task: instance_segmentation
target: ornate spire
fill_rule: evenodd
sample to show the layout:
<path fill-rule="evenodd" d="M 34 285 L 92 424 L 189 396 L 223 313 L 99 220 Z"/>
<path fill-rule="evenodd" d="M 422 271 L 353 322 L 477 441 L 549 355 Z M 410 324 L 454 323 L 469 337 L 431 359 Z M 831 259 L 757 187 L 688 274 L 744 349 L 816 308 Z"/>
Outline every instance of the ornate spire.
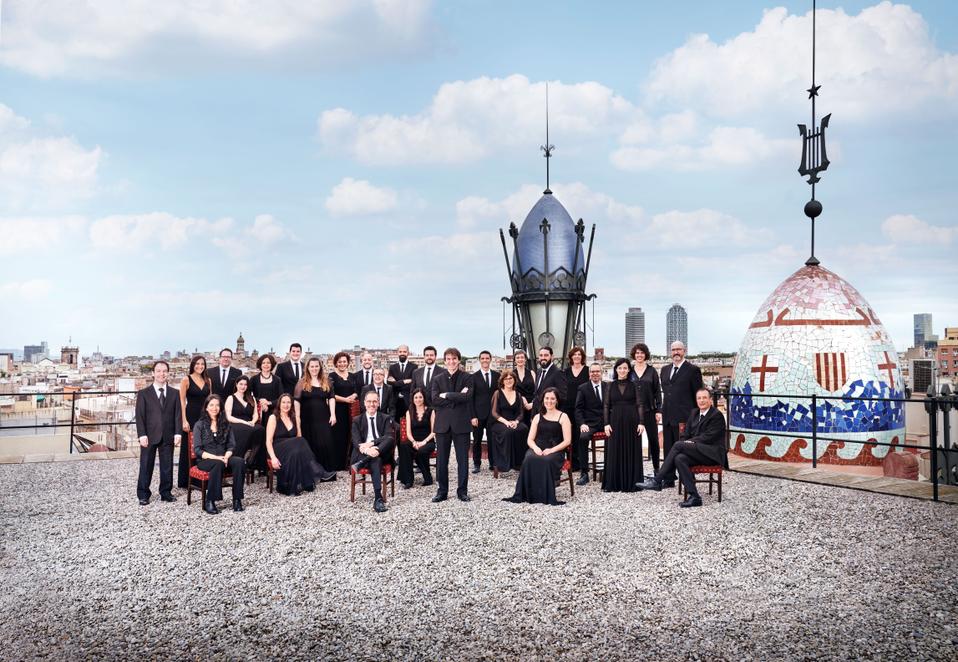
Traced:
<path fill-rule="evenodd" d="M 546 188 L 543 193 L 546 194 L 551 194 L 550 185 L 550 174 L 549 161 L 552 156 L 552 152 L 556 147 L 549 142 L 549 117 L 548 94 L 548 83 L 546 83 L 546 140 L 545 145 L 540 146 L 546 160 Z"/>

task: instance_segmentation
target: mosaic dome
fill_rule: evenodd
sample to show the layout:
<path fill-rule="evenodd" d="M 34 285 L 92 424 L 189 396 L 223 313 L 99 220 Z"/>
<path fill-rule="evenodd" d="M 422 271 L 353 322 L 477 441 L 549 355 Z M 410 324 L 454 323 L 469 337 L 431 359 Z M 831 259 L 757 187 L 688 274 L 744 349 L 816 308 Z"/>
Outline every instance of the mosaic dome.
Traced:
<path fill-rule="evenodd" d="M 551 193 L 545 193 L 528 213 L 519 231 L 513 263 L 515 272 L 520 275 L 520 290 L 524 292 L 544 290 L 545 260 L 545 248 L 540 225 L 543 219 L 549 220 L 550 228 L 548 239 L 548 269 L 551 276 L 550 289 L 573 289 L 576 280 L 571 279 L 573 268 L 578 276 L 585 272 L 585 260 L 575 232 L 575 223 L 566 209 Z"/>
<path fill-rule="evenodd" d="M 867 442 L 904 443 L 905 427 L 903 403 L 853 400 L 848 397 L 895 398 L 903 397 L 903 385 L 896 352 L 891 339 L 872 308 L 852 285 L 826 268 L 817 265 L 800 268 L 776 288 L 759 309 L 744 338 L 737 357 L 731 391 L 744 397 L 731 398 L 730 427 L 748 432 L 732 432 L 731 440 L 732 452 L 756 459 L 796 462 L 812 461 L 812 399 L 786 396 L 817 394 L 817 429 L 819 437 L 829 437 L 837 441 L 817 440 L 818 461 L 823 463 L 869 465 L 880 464 L 891 448 Z M 793 437 L 770 436 L 769 432 L 788 433 Z"/>

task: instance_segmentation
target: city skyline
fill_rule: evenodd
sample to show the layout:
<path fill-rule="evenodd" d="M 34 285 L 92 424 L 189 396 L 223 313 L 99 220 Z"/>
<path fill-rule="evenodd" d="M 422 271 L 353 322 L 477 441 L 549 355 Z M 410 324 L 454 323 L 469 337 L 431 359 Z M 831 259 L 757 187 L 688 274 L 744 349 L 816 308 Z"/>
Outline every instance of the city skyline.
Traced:
<path fill-rule="evenodd" d="M 695 319 L 690 346 L 734 352 L 764 298 L 808 257 L 809 226 L 801 210 L 811 191 L 796 172 L 801 146 L 795 124 L 808 122 L 810 2 L 695 3 L 685 7 L 614 4 L 605 11 L 535 2 L 504 6 L 358 2 L 330 14 L 211 3 L 220 28 L 209 31 L 191 3 L 172 0 L 154 17 L 133 4 L 47 2 L 34 7 L 7 0 L 0 19 L 0 229 L 6 242 L 0 296 L 7 313 L 0 345 L 17 348 L 40 340 L 106 348 L 117 354 L 152 354 L 170 347 L 215 347 L 242 328 L 252 346 L 283 347 L 297 339 L 314 347 L 455 344 L 468 353 L 503 350 L 503 296 L 510 294 L 497 229 L 523 219 L 545 187 L 545 85 L 550 93 L 551 189 L 573 217 L 597 226 L 588 290 L 597 294 L 588 345 L 622 354 L 621 312 L 637 300 L 655 321 L 678 299 Z M 818 222 L 816 255 L 870 301 L 900 350 L 912 343 L 914 310 L 932 311 L 941 329 L 958 324 L 958 300 L 938 284 L 958 281 L 953 252 L 958 236 L 950 163 L 958 142 L 952 126 L 958 100 L 958 6 L 927 1 L 900 4 L 855 1 L 818 8 L 818 113 L 832 113 L 829 152 L 833 163 L 816 192 L 825 209 Z M 666 331 L 658 321 L 645 330 L 648 345 L 662 348 Z M 553 38 L 541 48 L 529 48 L 529 33 L 546 30 Z"/>

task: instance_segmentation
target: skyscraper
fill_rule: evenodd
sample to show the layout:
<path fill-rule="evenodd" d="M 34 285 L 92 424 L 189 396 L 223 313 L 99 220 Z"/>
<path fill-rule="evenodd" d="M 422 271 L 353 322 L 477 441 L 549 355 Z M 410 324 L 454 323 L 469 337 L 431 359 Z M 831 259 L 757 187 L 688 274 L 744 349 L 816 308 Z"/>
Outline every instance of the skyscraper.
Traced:
<path fill-rule="evenodd" d="M 628 354 L 633 346 L 637 343 L 645 343 L 645 314 L 640 307 L 630 307 L 625 315 L 625 353 Z"/>
<path fill-rule="evenodd" d="M 919 347 L 923 346 L 927 340 L 930 340 L 933 333 L 932 314 L 928 313 L 923 313 L 919 314 L 914 314 L 914 346 Z"/>
<path fill-rule="evenodd" d="M 668 310 L 666 321 L 666 355 L 670 354 L 671 346 L 673 342 L 680 341 L 688 347 L 688 319 L 686 310 L 680 304 L 676 303 Z"/>

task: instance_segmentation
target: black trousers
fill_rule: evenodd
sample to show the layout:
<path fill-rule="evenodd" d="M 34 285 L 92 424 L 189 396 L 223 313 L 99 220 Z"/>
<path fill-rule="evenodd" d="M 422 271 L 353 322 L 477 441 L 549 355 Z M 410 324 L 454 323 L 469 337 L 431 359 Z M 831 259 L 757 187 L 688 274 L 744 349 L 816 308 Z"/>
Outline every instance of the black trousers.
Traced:
<path fill-rule="evenodd" d="M 589 456 L 589 452 L 591 448 L 591 439 L 593 434 L 603 430 L 603 426 L 599 424 L 597 425 L 590 425 L 588 430 L 584 432 L 579 432 L 578 438 L 574 438 L 573 445 L 573 451 L 572 470 L 587 473 L 590 467 Z M 580 427 L 584 424 L 580 423 Z"/>
<path fill-rule="evenodd" d="M 399 397 L 398 394 L 395 400 L 395 418 L 396 422 L 401 424 L 408 410 L 408 406 L 407 401 L 405 397 Z"/>
<path fill-rule="evenodd" d="M 369 470 L 375 496 L 378 500 L 382 498 L 382 469 L 384 457 L 381 455 L 375 458 L 365 455 L 357 462 L 361 467 Z"/>
<path fill-rule="evenodd" d="M 433 479 L 431 473 L 429 462 L 432 453 L 436 448 L 435 441 L 430 441 L 417 451 L 413 447 L 411 442 L 402 443 L 399 446 L 398 479 L 403 485 L 412 485 L 414 481 L 414 463 L 419 468 L 422 475 L 424 484 L 431 484 Z"/>
<path fill-rule="evenodd" d="M 493 469 L 493 460 L 491 450 L 488 445 L 491 439 L 491 428 L 494 421 L 490 416 L 483 418 L 479 418 L 477 427 L 472 428 L 472 437 L 473 441 L 472 454 L 473 464 L 477 466 L 481 465 L 482 455 L 482 441 L 484 433 L 487 440 L 487 457 L 490 469 Z"/>
<path fill-rule="evenodd" d="M 674 444 L 680 440 L 680 434 L 679 423 L 671 423 L 663 422 L 663 454 L 667 457 Z M 649 436 L 649 451 L 652 459 L 654 473 L 658 474 L 659 470 L 659 466 L 658 453 L 659 451 L 657 434 L 653 435 L 650 431 Z M 674 481 L 676 478 L 674 466 L 665 480 Z M 662 466 L 664 469 L 664 462 Z"/>
<path fill-rule="evenodd" d="M 691 466 L 704 464 L 713 465 L 714 461 L 697 450 L 694 444 L 679 441 L 672 446 L 663 463 L 660 470 L 655 475 L 656 479 L 663 481 L 674 480 L 675 471 L 678 470 L 679 477 L 688 495 L 698 495 L 694 480 L 694 476 L 690 470 Z M 671 475 L 673 478 L 666 477 Z"/>
<path fill-rule="evenodd" d="M 151 495 L 150 487 L 152 480 L 157 454 L 159 454 L 160 471 L 159 486 L 159 492 L 162 497 L 171 495 L 173 480 L 173 442 L 150 445 L 146 448 L 140 447 L 140 463 L 137 486 L 137 496 L 141 499 L 149 499 Z"/>
<path fill-rule="evenodd" d="M 460 433 L 445 432 L 436 434 L 437 444 L 437 477 L 438 487 L 437 494 L 441 496 L 448 496 L 449 478 L 448 474 L 451 449 L 454 445 L 456 458 L 458 465 L 458 478 L 457 495 L 466 495 L 468 488 L 470 432 Z"/>
<path fill-rule="evenodd" d="M 209 473 L 205 497 L 205 501 L 217 501 L 222 500 L 222 489 L 223 475 L 226 467 L 221 460 L 209 459 L 198 459 L 195 464 L 200 469 Z M 244 498 L 245 461 L 242 456 L 234 455 L 228 461 L 228 467 L 232 475 L 232 498 L 235 500 Z"/>

